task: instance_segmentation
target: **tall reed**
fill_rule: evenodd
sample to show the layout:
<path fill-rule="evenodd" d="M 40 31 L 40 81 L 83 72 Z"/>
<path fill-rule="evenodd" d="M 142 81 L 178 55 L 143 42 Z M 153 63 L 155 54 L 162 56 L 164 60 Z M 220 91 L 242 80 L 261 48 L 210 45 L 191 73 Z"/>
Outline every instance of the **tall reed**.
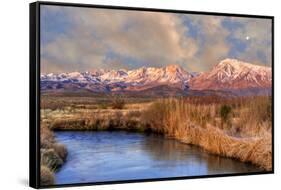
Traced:
<path fill-rule="evenodd" d="M 200 103 L 199 98 L 194 100 L 183 98 L 177 98 L 161 99 L 152 104 L 150 108 L 145 111 L 142 116 L 142 122 L 148 124 L 151 130 L 177 139 L 187 143 L 197 145 L 212 153 L 224 156 L 236 158 L 242 161 L 251 162 L 258 165 L 267 170 L 272 170 L 271 129 L 271 101 L 269 97 L 250 97 L 246 99 L 224 100 L 217 102 L 202 103 L 204 100 Z M 225 119 L 221 111 L 226 107 L 234 112 L 228 112 L 227 120 L 229 120 L 228 125 L 221 125 Z"/>

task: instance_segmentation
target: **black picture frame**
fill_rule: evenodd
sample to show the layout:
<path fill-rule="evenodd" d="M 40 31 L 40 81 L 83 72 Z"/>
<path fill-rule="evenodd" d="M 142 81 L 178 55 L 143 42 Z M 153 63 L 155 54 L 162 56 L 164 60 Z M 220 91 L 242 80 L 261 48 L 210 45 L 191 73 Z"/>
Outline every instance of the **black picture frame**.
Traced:
<path fill-rule="evenodd" d="M 181 10 L 160 9 L 152 8 L 130 7 L 119 6 L 99 5 L 87 4 L 67 3 L 39 1 L 29 4 L 29 25 L 30 53 L 29 57 L 30 61 L 29 68 L 30 66 L 29 83 L 29 121 L 30 125 L 29 132 L 29 183 L 30 187 L 37 188 L 69 187 L 76 186 L 96 185 L 129 183 L 174 180 L 179 180 L 203 178 L 238 176 L 266 174 L 274 174 L 274 16 L 255 15 L 226 13 L 193 11 Z M 40 186 L 40 5 L 68 6 L 75 7 L 100 8 L 105 9 L 129 10 L 136 11 L 151 11 L 156 12 L 179 13 L 185 14 L 206 15 L 220 16 L 243 17 L 249 18 L 270 19 L 272 24 L 272 100 L 272 171 L 246 173 L 224 174 L 209 175 L 195 176 L 175 177 L 152 179 L 148 179 L 128 180 L 104 182 L 82 183 L 70 184 L 56 185 Z"/>

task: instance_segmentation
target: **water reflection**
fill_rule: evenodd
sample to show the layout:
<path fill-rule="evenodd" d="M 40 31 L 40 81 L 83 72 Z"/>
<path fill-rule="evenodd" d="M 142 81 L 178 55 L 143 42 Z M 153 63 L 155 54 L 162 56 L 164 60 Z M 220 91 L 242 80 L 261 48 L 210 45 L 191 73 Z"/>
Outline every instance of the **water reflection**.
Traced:
<path fill-rule="evenodd" d="M 57 183 L 62 184 L 105 181 L 158 178 L 202 175 L 228 173 L 240 173 L 254 171 L 260 171 L 257 167 L 234 160 L 208 154 L 201 149 L 195 146 L 190 146 L 171 139 L 166 139 L 156 135 L 147 135 L 135 133 L 121 132 L 57 132 L 56 135 L 58 140 L 67 146 L 69 153 L 66 163 L 56 175 Z"/>
<path fill-rule="evenodd" d="M 241 163 L 240 161 L 211 154 L 196 146 L 192 145 L 188 145 L 177 141 L 172 139 L 167 139 L 160 138 L 155 135 L 150 135 L 144 143 L 143 149 L 150 155 L 152 159 L 160 161 L 160 160 L 173 161 L 177 162 L 182 161 L 186 162 L 187 159 L 193 165 L 200 165 L 200 167 L 206 167 L 207 173 L 208 174 L 228 173 L 232 173 L 237 171 L 239 173 L 255 171 L 262 171 L 262 170 L 253 165 L 249 164 Z"/>

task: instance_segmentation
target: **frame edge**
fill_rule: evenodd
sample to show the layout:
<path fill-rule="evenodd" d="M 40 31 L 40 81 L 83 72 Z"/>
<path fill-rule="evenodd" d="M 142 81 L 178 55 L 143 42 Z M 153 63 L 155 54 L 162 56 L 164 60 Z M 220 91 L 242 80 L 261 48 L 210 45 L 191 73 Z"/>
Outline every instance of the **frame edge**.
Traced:
<path fill-rule="evenodd" d="M 40 170 L 39 166 L 38 147 L 38 118 L 37 114 L 38 110 L 38 105 L 36 95 L 37 97 L 37 77 L 38 61 L 37 57 L 38 43 L 37 35 L 38 31 L 38 3 L 39 2 L 29 3 L 29 186 L 33 188 L 39 188 L 40 178 L 39 172 Z"/>
<path fill-rule="evenodd" d="M 29 186 L 36 189 L 55 188 L 101 185 L 108 185 L 130 183 L 155 182 L 175 180 L 200 179 L 207 178 L 244 176 L 273 174 L 275 173 L 274 144 L 274 131 L 275 125 L 274 118 L 275 114 L 274 107 L 274 102 L 275 98 L 274 93 L 274 15 L 253 15 L 249 14 L 216 12 L 200 11 L 178 10 L 163 9 L 144 7 L 133 7 L 110 5 L 96 4 L 74 3 L 42 1 L 38 1 L 29 4 L 29 12 L 30 16 L 29 20 L 30 54 L 30 71 L 29 78 L 30 82 L 29 109 L 29 126 L 30 128 L 29 133 L 30 137 L 29 150 Z M 272 112 L 273 116 L 272 141 L 272 170 L 267 172 L 230 174 L 219 174 L 203 176 L 179 177 L 148 179 L 114 181 L 104 182 L 94 182 L 74 184 L 60 184 L 56 185 L 40 186 L 40 97 L 38 101 L 38 96 L 40 96 L 40 23 L 40 5 L 66 6 L 75 7 L 98 8 L 124 10 L 145 11 L 192 14 L 222 16 L 267 19 L 271 19 L 272 23 L 272 73 L 273 77 L 272 84 Z"/>

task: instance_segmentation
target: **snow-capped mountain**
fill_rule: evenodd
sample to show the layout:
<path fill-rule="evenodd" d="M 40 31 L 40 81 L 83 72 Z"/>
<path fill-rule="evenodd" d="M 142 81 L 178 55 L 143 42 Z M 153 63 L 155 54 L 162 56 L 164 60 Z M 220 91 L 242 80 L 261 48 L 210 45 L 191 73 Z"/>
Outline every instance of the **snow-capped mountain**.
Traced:
<path fill-rule="evenodd" d="M 272 81 L 272 72 L 270 67 L 260 66 L 232 59 L 225 59 L 212 68 L 210 71 L 197 73 L 188 72 L 178 65 L 171 65 L 161 68 L 147 67 L 131 70 L 126 70 L 122 69 L 118 70 L 93 70 L 89 72 L 77 72 L 54 74 L 53 73 L 41 75 L 41 91 L 68 91 L 72 92 L 84 90 L 92 92 L 137 92 L 155 88 L 160 94 L 163 89 L 169 90 L 176 89 L 175 91 L 189 92 L 192 90 L 201 91 L 205 90 L 240 91 L 244 91 L 249 89 L 262 90 L 266 89 L 267 91 L 271 89 Z M 254 91 L 255 94 L 258 91 Z"/>
<path fill-rule="evenodd" d="M 227 90 L 225 89 L 233 90 L 238 89 L 261 88 L 271 88 L 272 82 L 272 72 L 270 67 L 255 65 L 234 59 L 225 59 L 216 65 L 211 71 L 202 73 L 198 76 L 193 78 L 190 82 L 191 89 L 202 90 L 207 89 L 211 89 L 216 90 L 220 89 Z"/>
<path fill-rule="evenodd" d="M 161 85 L 166 85 L 176 87 L 185 90 L 188 86 L 188 81 L 194 76 L 177 65 L 171 65 L 161 68 L 147 67 L 149 68 L 143 67 L 138 69 L 132 70 L 107 70 L 109 71 L 101 70 L 97 70 L 90 72 L 76 72 L 56 74 L 41 74 L 41 90 L 64 89 L 68 89 L 75 88 L 73 90 L 83 89 L 93 91 L 136 91 L 143 90 Z"/>

